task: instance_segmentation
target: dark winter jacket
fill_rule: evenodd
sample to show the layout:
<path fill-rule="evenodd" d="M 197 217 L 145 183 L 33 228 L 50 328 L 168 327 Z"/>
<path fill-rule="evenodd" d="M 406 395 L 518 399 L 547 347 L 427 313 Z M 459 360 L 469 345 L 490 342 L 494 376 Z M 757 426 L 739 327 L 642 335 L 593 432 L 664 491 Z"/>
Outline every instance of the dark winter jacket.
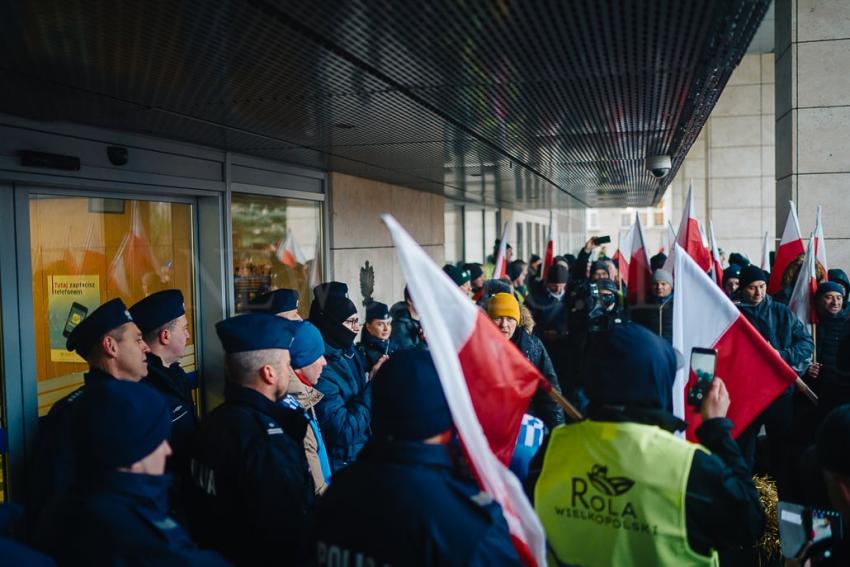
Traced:
<path fill-rule="evenodd" d="M 810 365 L 814 348 L 812 338 L 808 331 L 787 306 L 778 302 L 767 296 L 763 301 L 756 305 L 742 303 L 737 306 L 744 315 L 755 327 L 760 333 L 779 353 L 782 358 L 800 375 L 804 374 Z"/>
<path fill-rule="evenodd" d="M 228 383 L 225 392 L 225 403 L 214 410 L 200 425 L 191 463 L 192 490 L 187 496 L 192 500 L 189 508 L 192 531 L 200 545 L 218 550 L 231 561 L 240 565 L 266 565 L 280 563 L 285 549 L 291 563 L 297 564 L 296 552 L 302 545 L 307 514 L 314 500 L 314 488 L 304 449 L 304 437 L 309 423 L 303 412 L 290 409 L 274 402 L 255 390 Z"/>
<path fill-rule="evenodd" d="M 672 294 L 664 298 L 653 297 L 651 301 L 646 304 L 632 306 L 629 310 L 629 317 L 631 321 L 640 324 L 669 341 L 672 342 L 673 313 L 674 298 Z"/>
<path fill-rule="evenodd" d="M 543 375 L 556 391 L 560 392 L 559 382 L 550 358 L 539 338 L 529 335 L 524 328 L 518 326 L 511 340 L 525 356 Z M 542 420 L 550 431 L 565 421 L 564 413 L 560 406 L 552 399 L 550 395 L 541 389 L 538 389 L 531 401 L 528 413 Z"/>
<path fill-rule="evenodd" d="M 361 335 L 361 342 L 356 346 L 363 357 L 365 362 L 365 367 L 369 372 L 382 356 L 391 354 L 397 350 L 395 343 L 391 339 L 385 340 L 381 340 L 369 333 L 364 326 Z"/>
<path fill-rule="evenodd" d="M 168 515 L 167 493 L 171 479 L 166 475 L 159 476 L 112 471 L 95 480 L 87 479 L 85 487 L 78 490 L 64 502 L 48 530 L 46 547 L 53 553 L 60 565 L 93 565 L 210 566 L 230 565 L 223 558 L 213 551 L 199 549 L 192 541 L 186 531 Z"/>
<path fill-rule="evenodd" d="M 315 388 L 325 396 L 315 407 L 320 427 L 324 438 L 332 472 L 336 472 L 353 461 L 370 436 L 371 406 L 371 383 L 367 381 L 365 364 L 359 351 L 353 346 L 345 350 L 336 348 L 325 342 L 325 358 L 327 363 Z"/>
<path fill-rule="evenodd" d="M 318 564 L 329 564 L 328 557 L 345 557 L 348 565 L 400 565 L 417 567 L 446 566 L 517 566 L 521 564 L 514 548 L 500 506 L 489 497 L 485 498 L 476 485 L 460 476 L 447 446 L 408 441 L 398 441 L 390 443 L 369 442 L 357 462 L 340 473 L 317 504 L 311 542 Z"/>
<path fill-rule="evenodd" d="M 422 337 L 421 325 L 419 321 L 412 318 L 408 306 L 404 303 L 397 303 L 391 308 L 392 322 L 392 330 L 390 339 L 396 346 L 398 350 L 403 350 L 421 348 L 427 348 L 427 344 Z"/>

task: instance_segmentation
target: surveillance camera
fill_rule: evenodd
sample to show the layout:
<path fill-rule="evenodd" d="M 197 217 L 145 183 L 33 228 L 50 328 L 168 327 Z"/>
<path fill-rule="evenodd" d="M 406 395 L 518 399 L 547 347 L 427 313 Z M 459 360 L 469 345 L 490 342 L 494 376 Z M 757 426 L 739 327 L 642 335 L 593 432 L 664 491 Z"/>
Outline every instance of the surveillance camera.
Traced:
<path fill-rule="evenodd" d="M 649 156 L 646 160 L 646 167 L 652 174 L 655 178 L 662 178 L 670 172 L 671 166 L 671 157 L 666 155 L 660 155 L 658 156 Z"/>
<path fill-rule="evenodd" d="M 121 166 L 125 165 L 128 161 L 128 152 L 127 148 L 118 146 L 108 146 L 107 149 L 107 155 L 109 160 L 112 164 L 117 166 Z"/>

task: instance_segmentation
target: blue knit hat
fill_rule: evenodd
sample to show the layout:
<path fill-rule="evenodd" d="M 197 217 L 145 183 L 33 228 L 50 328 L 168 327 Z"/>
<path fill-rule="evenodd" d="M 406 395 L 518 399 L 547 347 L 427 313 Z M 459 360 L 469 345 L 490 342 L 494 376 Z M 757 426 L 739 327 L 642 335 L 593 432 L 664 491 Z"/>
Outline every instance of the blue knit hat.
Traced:
<path fill-rule="evenodd" d="M 402 350 L 392 355 L 380 368 L 372 383 L 372 415 L 371 422 L 373 435 L 379 439 L 423 440 L 443 432 L 451 428 L 453 422 L 447 402 L 429 351 L 423 350 Z"/>
<path fill-rule="evenodd" d="M 829 281 L 825 281 L 818 285 L 816 293 L 816 297 L 819 298 L 825 294 L 831 292 L 838 293 L 843 297 L 845 292 L 844 287 L 840 284 L 836 282 Z"/>
<path fill-rule="evenodd" d="M 227 354 L 268 349 L 289 349 L 293 339 L 292 331 L 284 318 L 262 313 L 247 313 L 223 320 L 216 324 L 216 331 L 224 349 Z"/>
<path fill-rule="evenodd" d="M 143 334 L 149 333 L 176 319 L 185 314 L 184 296 L 179 289 L 169 289 L 154 293 L 134 304 L 129 310 L 132 317 Z"/>
<path fill-rule="evenodd" d="M 133 322 L 133 318 L 120 298 L 115 298 L 101 305 L 75 326 L 68 337 L 66 345 L 67 350 L 77 352 L 81 357 L 86 358 L 92 347 L 108 332 L 126 323 Z"/>
<path fill-rule="evenodd" d="M 289 349 L 291 358 L 291 367 L 296 370 L 307 367 L 324 355 L 325 345 L 321 333 L 314 325 L 306 321 L 292 322 L 293 341 Z"/>
<path fill-rule="evenodd" d="M 100 471 L 129 466 L 149 455 L 171 434 L 171 414 L 168 406 L 161 394 L 146 384 L 117 380 L 107 380 L 87 388 L 76 405 L 73 417 L 73 429 L 74 441 L 78 451 L 80 466 L 87 470 Z"/>
<path fill-rule="evenodd" d="M 724 270 L 723 275 L 723 280 L 725 283 L 728 279 L 732 278 L 739 279 L 741 274 L 742 269 L 739 265 L 735 264 L 729 264 L 729 266 Z"/>
<path fill-rule="evenodd" d="M 278 289 L 258 296 L 249 302 L 248 309 L 253 312 L 266 313 L 274 315 L 280 313 L 297 309 L 299 302 L 299 293 L 293 289 Z"/>

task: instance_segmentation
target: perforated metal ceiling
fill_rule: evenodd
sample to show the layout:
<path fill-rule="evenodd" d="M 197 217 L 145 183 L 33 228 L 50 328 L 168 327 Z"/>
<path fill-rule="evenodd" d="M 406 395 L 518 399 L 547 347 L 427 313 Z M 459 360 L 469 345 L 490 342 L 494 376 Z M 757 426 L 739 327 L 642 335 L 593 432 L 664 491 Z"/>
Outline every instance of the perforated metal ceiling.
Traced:
<path fill-rule="evenodd" d="M 435 1 L 289 2 L 269 0 L 156 2 L 63 0 L 3 0 L 0 40 L 0 111 L 42 119 L 62 119 L 165 136 L 323 169 L 340 171 L 446 194 L 453 198 L 524 208 L 564 204 L 572 197 L 592 206 L 643 205 L 656 201 L 679 166 L 760 23 L 771 0 L 711 0 Z M 643 167 L 646 155 L 671 154 L 674 169 L 664 181 L 653 178 Z"/>

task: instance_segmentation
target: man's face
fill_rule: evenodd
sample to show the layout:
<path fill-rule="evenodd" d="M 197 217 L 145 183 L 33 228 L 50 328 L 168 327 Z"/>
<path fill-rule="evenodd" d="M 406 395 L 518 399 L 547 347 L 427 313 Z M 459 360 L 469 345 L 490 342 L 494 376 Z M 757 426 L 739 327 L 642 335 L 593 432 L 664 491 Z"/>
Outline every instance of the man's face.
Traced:
<path fill-rule="evenodd" d="M 742 289 L 742 295 L 745 302 L 752 305 L 757 305 L 763 301 L 766 294 L 766 282 L 758 280 L 753 282 Z"/>
<path fill-rule="evenodd" d="M 594 282 L 605 279 L 610 279 L 610 275 L 606 269 L 601 269 L 601 268 L 593 271 L 591 275 L 590 280 Z"/>
<path fill-rule="evenodd" d="M 135 323 L 129 322 L 122 325 L 111 338 L 116 352 L 115 359 L 117 366 L 116 378 L 137 382 L 147 375 L 148 371 L 146 355 L 150 350 L 148 346 L 143 339 L 141 332 Z"/>
<path fill-rule="evenodd" d="M 130 468 L 130 472 L 141 474 L 160 476 L 165 473 L 166 463 L 167 458 L 172 454 L 172 450 L 167 440 L 163 440 L 162 442 L 153 452 L 134 464 Z"/>
<path fill-rule="evenodd" d="M 179 360 L 184 354 L 188 343 L 191 338 L 188 320 L 185 314 L 177 319 L 169 333 L 169 340 L 167 348 L 169 359 L 174 360 Z"/>
<path fill-rule="evenodd" d="M 837 315 L 841 312 L 843 305 L 843 296 L 837 292 L 828 292 L 823 294 L 818 301 L 819 307 L 825 312 L 833 315 Z"/>
<path fill-rule="evenodd" d="M 478 289 L 482 287 L 484 283 L 484 275 L 482 275 L 470 281 L 472 289 Z"/>
<path fill-rule="evenodd" d="M 515 331 L 518 324 L 516 320 L 511 317 L 498 317 L 492 319 L 504 336 L 509 339 L 512 337 Z"/>
<path fill-rule="evenodd" d="M 299 370 L 301 374 L 311 385 L 315 386 L 319 380 L 323 369 L 327 364 L 326 360 L 324 356 L 320 356 L 318 359 L 306 367 Z"/>
<path fill-rule="evenodd" d="M 566 285 L 565 283 L 547 283 L 546 286 L 550 293 L 557 295 L 561 295 L 565 291 Z"/>
<path fill-rule="evenodd" d="M 392 324 L 391 319 L 374 319 L 374 320 L 367 322 L 365 326 L 369 334 L 381 340 L 387 340 L 390 336 L 392 329 Z"/>
<path fill-rule="evenodd" d="M 670 282 L 664 281 L 653 282 L 653 292 L 656 297 L 661 298 L 668 297 L 671 293 L 673 288 Z"/>
<path fill-rule="evenodd" d="M 277 314 L 277 316 L 281 317 L 288 320 L 295 321 L 301 321 L 303 320 L 299 313 L 298 313 L 297 309 L 293 309 L 295 310 L 284 311 Z"/>
<path fill-rule="evenodd" d="M 724 285 L 724 289 L 728 297 L 730 297 L 738 290 L 739 286 L 739 278 L 729 278 L 725 279 Z"/>

